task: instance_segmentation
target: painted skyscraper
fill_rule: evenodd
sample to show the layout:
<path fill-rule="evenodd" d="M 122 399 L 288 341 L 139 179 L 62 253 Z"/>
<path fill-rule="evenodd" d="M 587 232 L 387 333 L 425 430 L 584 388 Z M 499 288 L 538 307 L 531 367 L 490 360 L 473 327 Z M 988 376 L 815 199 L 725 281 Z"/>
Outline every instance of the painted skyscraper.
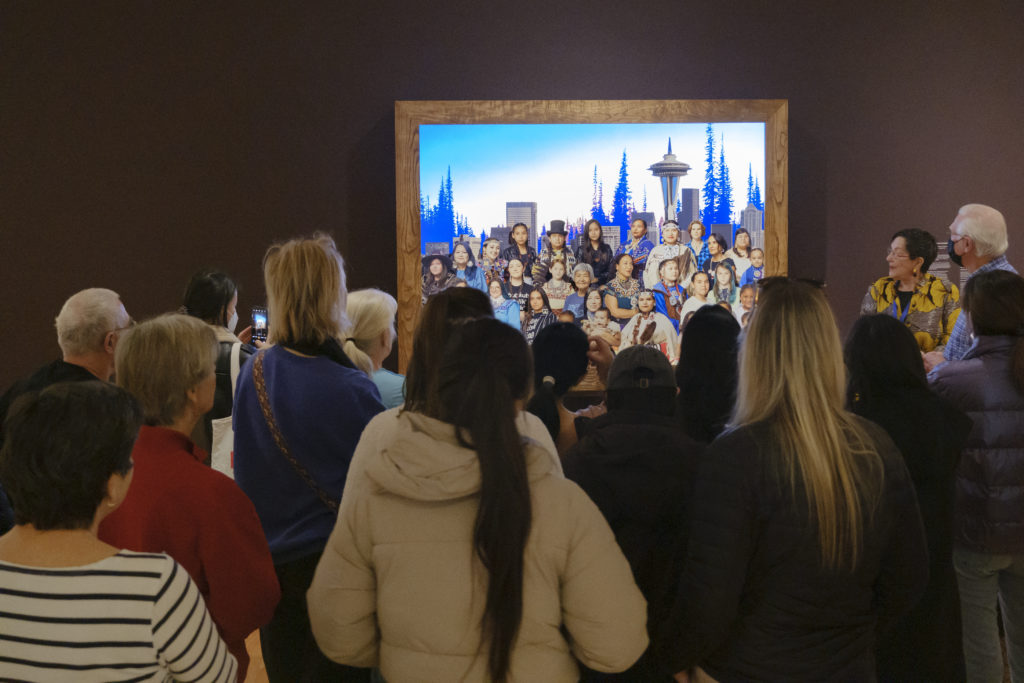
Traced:
<path fill-rule="evenodd" d="M 681 191 L 680 203 L 681 209 L 678 213 L 676 218 L 681 230 L 685 230 L 691 221 L 700 220 L 700 190 L 695 188 L 682 188 Z"/>
<path fill-rule="evenodd" d="M 752 203 L 748 203 L 747 207 L 741 212 L 741 227 L 747 230 L 750 236 L 751 242 L 751 248 L 759 248 L 763 250 L 765 246 L 764 243 L 763 212 L 755 207 Z"/>
<path fill-rule="evenodd" d="M 510 229 L 517 223 L 523 223 L 527 225 L 529 229 L 529 244 L 536 248 L 538 237 L 537 208 L 537 202 L 506 202 L 506 224 Z"/>

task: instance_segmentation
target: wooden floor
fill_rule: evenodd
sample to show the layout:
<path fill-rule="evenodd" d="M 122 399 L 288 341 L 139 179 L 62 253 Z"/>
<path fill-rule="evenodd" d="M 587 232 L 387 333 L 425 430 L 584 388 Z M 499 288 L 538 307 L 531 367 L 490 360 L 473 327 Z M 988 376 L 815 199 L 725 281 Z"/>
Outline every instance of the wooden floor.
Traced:
<path fill-rule="evenodd" d="M 250 635 L 246 640 L 246 647 L 250 657 L 250 663 L 245 681 L 245 683 L 268 683 L 268 680 L 260 646 L 259 635 L 258 629 Z"/>

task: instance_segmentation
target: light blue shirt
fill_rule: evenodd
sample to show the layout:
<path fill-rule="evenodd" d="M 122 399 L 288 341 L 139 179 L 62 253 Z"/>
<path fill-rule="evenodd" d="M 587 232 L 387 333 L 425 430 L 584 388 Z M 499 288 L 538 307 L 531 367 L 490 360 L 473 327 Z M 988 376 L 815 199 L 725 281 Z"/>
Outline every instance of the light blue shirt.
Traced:
<path fill-rule="evenodd" d="M 957 319 L 944 351 L 944 360 L 962 360 L 973 343 L 973 335 L 968 316 L 963 310 Z M 981 273 L 996 270 L 1002 270 L 1017 273 L 1016 269 L 1011 265 L 1003 255 L 996 258 L 980 267 L 968 277 L 968 280 Z"/>
<path fill-rule="evenodd" d="M 382 403 L 386 409 L 397 407 L 403 405 L 405 401 L 405 377 L 382 368 L 373 373 L 371 379 L 377 387 L 381 396 Z"/>

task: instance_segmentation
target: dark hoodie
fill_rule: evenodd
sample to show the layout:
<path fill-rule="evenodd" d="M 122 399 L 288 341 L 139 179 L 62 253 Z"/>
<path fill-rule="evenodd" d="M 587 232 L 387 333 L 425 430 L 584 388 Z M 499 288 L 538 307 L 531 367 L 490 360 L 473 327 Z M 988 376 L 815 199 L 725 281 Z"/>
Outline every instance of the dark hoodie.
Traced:
<path fill-rule="evenodd" d="M 563 461 L 565 476 L 574 481 L 590 496 L 605 517 L 630 565 L 637 583 L 648 602 L 648 631 L 654 640 L 672 605 L 671 600 L 685 556 L 688 503 L 698 464 L 704 448 L 685 434 L 676 419 L 647 412 L 615 410 L 580 425 L 582 439 L 568 451 Z M 632 668 L 620 674 L 601 674 L 584 669 L 580 681 L 628 681 L 635 683 L 672 681 L 661 672 L 648 650 Z"/>

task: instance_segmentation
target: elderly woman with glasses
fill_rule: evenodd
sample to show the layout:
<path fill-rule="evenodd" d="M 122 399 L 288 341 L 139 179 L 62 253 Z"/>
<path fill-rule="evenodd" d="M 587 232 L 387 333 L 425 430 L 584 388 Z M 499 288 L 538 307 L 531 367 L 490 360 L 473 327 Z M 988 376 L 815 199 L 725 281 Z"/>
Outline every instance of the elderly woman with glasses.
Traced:
<path fill-rule="evenodd" d="M 887 257 L 889 274 L 878 280 L 869 288 L 861 307 L 861 315 L 880 313 L 889 315 L 904 323 L 913 334 L 922 352 L 940 351 L 945 347 L 960 312 L 959 292 L 956 286 L 927 273 L 937 254 L 937 246 L 934 237 L 925 231 L 917 229 L 904 229 L 893 235 Z"/>

